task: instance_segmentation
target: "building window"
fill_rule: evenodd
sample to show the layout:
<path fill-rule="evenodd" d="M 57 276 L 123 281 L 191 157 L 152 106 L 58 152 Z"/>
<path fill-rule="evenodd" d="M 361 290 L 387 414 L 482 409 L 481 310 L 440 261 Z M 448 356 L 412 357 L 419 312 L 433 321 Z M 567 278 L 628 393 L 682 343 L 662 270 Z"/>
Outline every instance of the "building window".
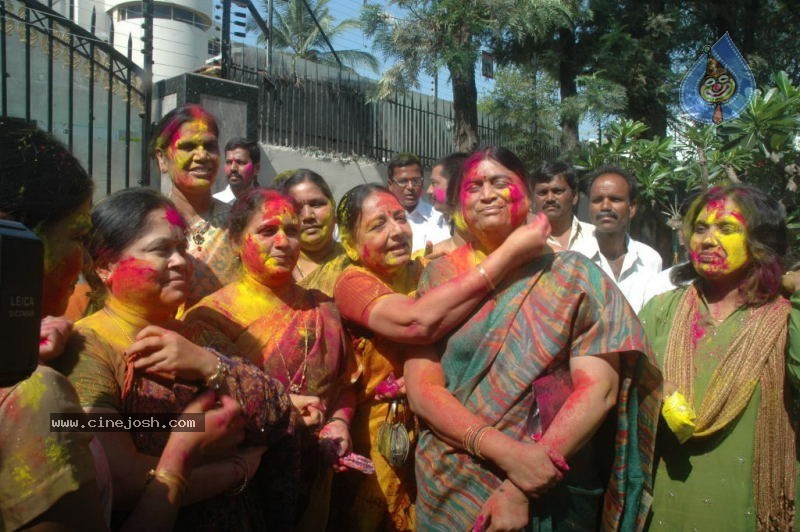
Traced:
<path fill-rule="evenodd" d="M 210 20 L 203 16 L 190 10 L 178 6 L 156 3 L 154 6 L 154 19 L 160 19 L 173 20 L 192 25 L 197 28 L 203 31 L 208 31 L 211 25 Z M 130 19 L 142 19 L 143 15 L 141 3 L 132 4 L 118 7 L 116 11 L 117 15 L 116 17 L 117 21 L 122 21 Z"/>

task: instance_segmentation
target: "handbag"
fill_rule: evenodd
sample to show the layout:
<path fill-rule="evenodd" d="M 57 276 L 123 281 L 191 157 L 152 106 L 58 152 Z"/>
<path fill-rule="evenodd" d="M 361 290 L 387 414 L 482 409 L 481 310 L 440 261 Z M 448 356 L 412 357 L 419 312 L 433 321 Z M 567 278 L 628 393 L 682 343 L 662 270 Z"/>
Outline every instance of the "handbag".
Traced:
<path fill-rule="evenodd" d="M 400 467 L 405 463 L 408 457 L 411 445 L 409 434 L 406 425 L 406 418 L 407 406 L 404 399 L 394 399 L 391 402 L 385 419 L 378 428 L 377 435 L 377 448 L 380 453 L 392 467 Z"/>

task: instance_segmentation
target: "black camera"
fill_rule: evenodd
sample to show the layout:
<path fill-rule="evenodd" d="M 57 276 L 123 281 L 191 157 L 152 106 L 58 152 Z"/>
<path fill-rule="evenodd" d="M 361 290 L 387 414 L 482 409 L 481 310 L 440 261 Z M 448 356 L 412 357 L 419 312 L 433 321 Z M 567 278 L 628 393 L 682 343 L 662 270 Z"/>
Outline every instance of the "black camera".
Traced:
<path fill-rule="evenodd" d="M 0 362 L 0 386 L 5 387 L 13 385 L 28 378 L 36 369 L 38 362 L 41 320 L 43 267 L 43 244 L 35 234 L 20 223 L 0 220 L 0 342 L 2 342 Z"/>

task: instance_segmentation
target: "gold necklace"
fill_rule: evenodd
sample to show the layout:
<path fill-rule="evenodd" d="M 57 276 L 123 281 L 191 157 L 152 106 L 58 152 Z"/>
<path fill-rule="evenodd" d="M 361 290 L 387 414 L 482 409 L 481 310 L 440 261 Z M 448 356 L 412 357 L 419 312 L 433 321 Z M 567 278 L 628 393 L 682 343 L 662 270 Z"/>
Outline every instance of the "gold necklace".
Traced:
<path fill-rule="evenodd" d="M 303 359 L 299 367 L 294 376 L 291 375 L 288 364 L 282 351 L 278 343 L 278 353 L 283 364 L 286 375 L 286 381 L 289 387 L 289 392 L 293 394 L 298 394 L 305 384 L 308 361 L 308 338 L 310 331 L 309 325 L 310 320 L 307 320 L 306 326 L 302 329 L 304 338 L 304 352 Z M 299 382 L 295 382 L 299 372 L 300 378 Z"/>
<path fill-rule="evenodd" d="M 207 215 L 207 219 L 202 216 L 203 215 L 198 214 L 199 220 L 195 221 L 186 232 L 189 239 L 197 246 L 198 250 L 202 250 L 202 246 L 205 241 L 205 234 L 207 233 L 211 226 L 210 220 L 212 219 L 215 205 L 212 200 L 212 203 Z"/>

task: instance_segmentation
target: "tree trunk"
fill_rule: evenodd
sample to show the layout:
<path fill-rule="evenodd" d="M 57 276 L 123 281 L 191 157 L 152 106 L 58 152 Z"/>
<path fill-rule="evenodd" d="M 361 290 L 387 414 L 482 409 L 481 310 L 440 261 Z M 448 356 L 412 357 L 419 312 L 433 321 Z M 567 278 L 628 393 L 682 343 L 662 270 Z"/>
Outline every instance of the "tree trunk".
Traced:
<path fill-rule="evenodd" d="M 448 64 L 452 82 L 454 121 L 454 150 L 469 152 L 475 149 L 478 144 L 478 133 L 477 93 L 475 75 L 475 62 L 468 66 L 460 66 L 452 64 Z"/>
<path fill-rule="evenodd" d="M 561 28 L 558 32 L 561 51 L 559 65 L 559 81 L 561 102 L 566 98 L 577 94 L 577 86 L 576 81 L 577 71 L 575 55 L 575 43 L 573 30 L 566 28 Z M 577 118 L 561 116 L 561 152 L 573 151 L 578 145 L 579 139 L 579 124 Z"/>

